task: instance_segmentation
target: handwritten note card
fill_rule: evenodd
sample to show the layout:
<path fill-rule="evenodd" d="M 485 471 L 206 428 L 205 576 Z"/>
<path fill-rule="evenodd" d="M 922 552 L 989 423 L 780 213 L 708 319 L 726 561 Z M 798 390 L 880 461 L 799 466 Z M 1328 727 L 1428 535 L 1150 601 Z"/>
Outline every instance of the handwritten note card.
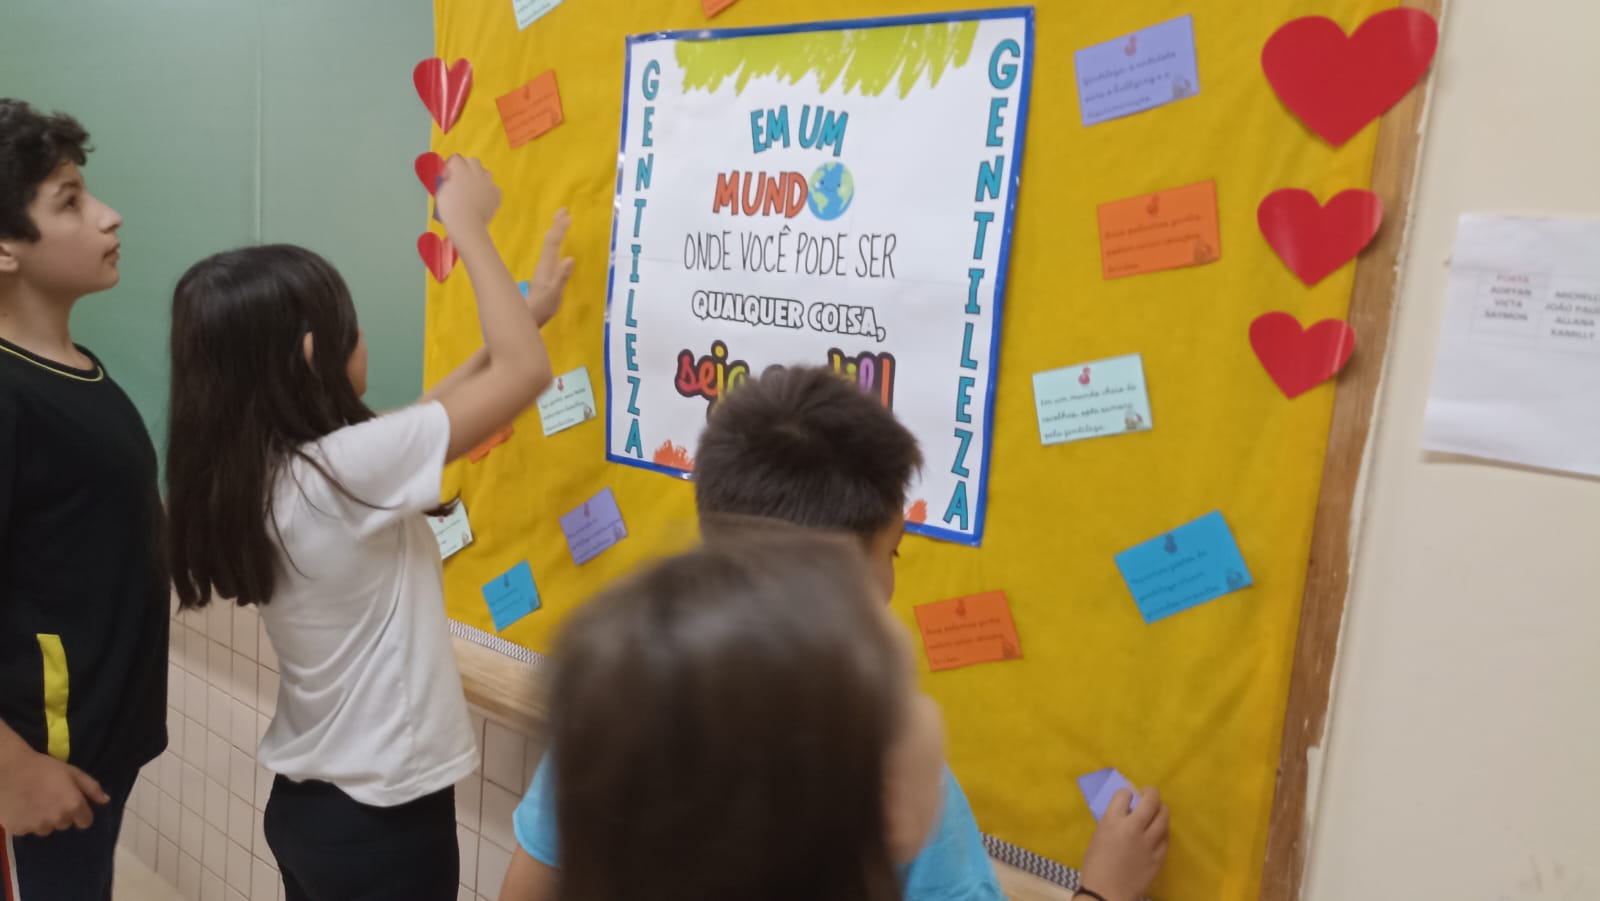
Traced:
<path fill-rule="evenodd" d="M 1101 205 L 1099 209 L 1103 275 L 1107 279 L 1209 263 L 1220 259 L 1220 236 L 1215 182 L 1209 181 Z"/>
<path fill-rule="evenodd" d="M 1220 512 L 1212 512 L 1173 531 L 1118 554 L 1115 560 L 1146 622 L 1150 623 L 1253 584 L 1252 578 L 1226 522 Z"/>
<path fill-rule="evenodd" d="M 548 436 L 594 418 L 596 414 L 596 402 L 586 367 L 582 367 L 559 376 L 549 389 L 538 398 L 538 408 L 543 426 L 544 435 Z"/>
<path fill-rule="evenodd" d="M 1153 425 L 1140 354 L 1134 354 L 1034 374 L 1033 378 L 1037 414 L 1042 444 L 1049 445 L 1105 435 L 1149 430 Z"/>
<path fill-rule="evenodd" d="M 914 611 L 931 670 L 939 671 L 981 663 L 1021 658 L 1020 644 L 1005 592 L 995 591 L 917 606 Z"/>
<path fill-rule="evenodd" d="M 549 70 L 528 83 L 495 99 L 511 147 L 516 148 L 546 133 L 564 121 L 554 70 Z"/>
<path fill-rule="evenodd" d="M 612 490 L 608 487 L 578 508 L 561 517 L 560 523 L 576 565 L 582 565 L 617 543 L 628 535 Z"/>
<path fill-rule="evenodd" d="M 1136 113 L 1197 95 L 1199 86 L 1192 16 L 1187 15 L 1075 52 L 1075 64 L 1083 125 L 1087 126 Z"/>
<path fill-rule="evenodd" d="M 1133 796 L 1129 807 L 1130 811 L 1137 803 L 1138 792 L 1135 786 L 1114 768 L 1106 768 L 1078 777 L 1078 785 L 1087 802 L 1096 821 L 1101 820 L 1110 806 L 1112 800 L 1117 791 L 1127 788 Z"/>
<path fill-rule="evenodd" d="M 450 512 L 444 516 L 429 516 L 428 520 L 438 543 L 442 559 L 447 559 L 473 542 L 473 536 L 464 505 L 458 500 L 450 506 Z"/>
<path fill-rule="evenodd" d="M 532 23 L 560 5 L 561 0 L 512 0 L 519 31 L 528 28 Z"/>
<path fill-rule="evenodd" d="M 496 631 L 501 631 L 540 607 L 541 600 L 533 580 L 529 564 L 524 560 L 501 576 L 483 586 L 482 591 L 493 620 Z"/>

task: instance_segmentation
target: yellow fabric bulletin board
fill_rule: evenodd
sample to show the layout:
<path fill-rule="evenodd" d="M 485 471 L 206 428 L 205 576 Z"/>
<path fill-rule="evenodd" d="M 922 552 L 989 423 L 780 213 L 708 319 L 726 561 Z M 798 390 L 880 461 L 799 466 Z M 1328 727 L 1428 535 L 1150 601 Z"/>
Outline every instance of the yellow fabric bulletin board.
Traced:
<path fill-rule="evenodd" d="M 1139 783 L 1159 786 L 1173 809 L 1171 855 L 1151 895 L 1165 899 L 1254 899 L 1260 887 L 1298 620 L 1335 390 L 1328 384 L 1288 402 L 1252 355 L 1247 332 L 1256 315 L 1279 308 L 1308 323 L 1346 315 L 1356 267 L 1349 266 L 1308 290 L 1281 264 L 1257 232 L 1255 206 L 1271 190 L 1297 185 L 1322 197 L 1371 183 L 1377 127 L 1334 150 L 1284 110 L 1260 71 L 1261 46 L 1277 27 L 1297 15 L 1327 15 L 1348 29 L 1393 2 L 1373 0 L 1259 0 L 1247 2 L 1038 3 L 1032 93 L 1003 322 L 990 462 L 988 528 L 980 549 L 910 537 L 903 546 L 895 608 L 911 628 L 913 605 L 1000 588 L 1009 594 L 1024 659 L 926 675 L 925 684 L 946 710 L 951 762 L 986 833 L 1073 867 L 1079 862 L 1094 824 L 1075 778 L 1112 765 Z M 475 81 L 462 118 L 447 135 L 433 129 L 432 150 L 482 157 L 506 193 L 493 233 L 519 279 L 529 277 L 544 227 L 562 204 L 574 212 L 568 250 L 579 261 L 563 313 L 545 332 L 558 373 L 586 365 L 604 406 L 602 340 L 627 34 L 707 27 L 698 0 L 569 0 L 519 32 L 510 0 L 435 1 L 437 56 L 472 61 Z M 486 459 L 450 468 L 444 493 L 463 497 L 477 541 L 444 567 L 451 618 L 492 634 L 480 587 L 523 560 L 529 561 L 544 607 L 501 633 L 502 639 L 544 652 L 557 625 L 584 598 L 637 563 L 694 541 L 692 487 L 685 481 L 605 462 L 605 424 L 598 419 L 545 439 L 532 411 Z M 1184 14 L 1193 14 L 1201 84 L 1198 97 L 1085 129 L 1080 122 L 1072 52 Z M 1221 261 L 1208 265 L 1109 281 L 1101 277 L 1096 205 L 1214 178 L 1221 210 Z M 1228 518 L 1256 585 L 1149 626 L 1144 624 L 1113 562 L 1114 554 L 1216 509 Z M 1041 447 L 1033 405 L 1032 373 L 1130 353 L 1143 355 L 1156 428 L 1145 433 Z M 741 0 L 710 23 L 717 28 L 1010 6 L 1015 0 Z M 441 285 L 428 278 L 426 378 L 433 383 L 481 345 L 469 281 L 462 270 Z M 511 150 L 493 100 L 552 68 L 558 80 L 566 122 L 533 142 Z M 589 564 L 574 567 L 556 520 L 605 487 L 613 488 L 630 537 Z"/>

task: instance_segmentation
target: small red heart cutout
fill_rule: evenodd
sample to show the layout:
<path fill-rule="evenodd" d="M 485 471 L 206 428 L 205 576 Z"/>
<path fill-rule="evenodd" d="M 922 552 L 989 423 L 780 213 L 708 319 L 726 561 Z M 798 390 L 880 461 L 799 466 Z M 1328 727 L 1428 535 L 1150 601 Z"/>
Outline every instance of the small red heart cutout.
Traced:
<path fill-rule="evenodd" d="M 1258 317 L 1250 326 L 1250 340 L 1254 351 L 1269 375 L 1286 396 L 1292 399 L 1331 378 L 1343 368 L 1354 350 L 1355 335 L 1349 324 L 1341 320 L 1323 320 L 1304 330 L 1296 318 L 1286 312 L 1270 312 Z"/>
<path fill-rule="evenodd" d="M 1351 189 L 1337 194 L 1324 206 L 1308 191 L 1296 187 L 1272 192 L 1258 205 L 1258 225 L 1267 242 L 1287 266 L 1308 286 L 1314 285 L 1354 258 L 1375 237 L 1382 220 L 1382 200 L 1369 190 Z"/>
<path fill-rule="evenodd" d="M 451 274 L 458 260 L 457 252 L 449 238 L 440 236 L 432 232 L 425 232 L 418 238 L 417 245 L 419 255 L 436 281 L 442 283 Z"/>
<path fill-rule="evenodd" d="M 419 96 L 442 132 L 447 133 L 459 118 L 471 87 L 473 74 L 470 62 L 465 59 L 458 59 L 447 68 L 443 59 L 431 58 L 422 61 L 414 68 L 413 81 Z"/>
<path fill-rule="evenodd" d="M 1427 69 L 1438 43 L 1438 21 L 1422 10 L 1400 7 L 1373 14 L 1348 37 L 1335 21 L 1321 16 L 1300 17 L 1285 24 L 1268 39 L 1261 54 L 1265 75 L 1284 105 L 1314 131 L 1335 146 L 1343 144 L 1404 97 Z"/>
<path fill-rule="evenodd" d="M 414 170 L 417 177 L 429 195 L 433 195 L 444 171 L 444 161 L 437 153 L 430 151 L 417 156 L 414 163 Z"/>

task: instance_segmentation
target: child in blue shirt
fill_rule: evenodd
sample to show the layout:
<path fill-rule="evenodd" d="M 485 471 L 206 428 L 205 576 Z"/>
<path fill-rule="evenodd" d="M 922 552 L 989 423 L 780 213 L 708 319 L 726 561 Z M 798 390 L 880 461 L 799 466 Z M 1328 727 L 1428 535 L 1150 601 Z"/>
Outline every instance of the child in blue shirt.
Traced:
<path fill-rule="evenodd" d="M 774 368 L 731 394 L 716 406 L 702 435 L 694 462 L 697 511 L 708 543 L 715 543 L 721 533 L 748 532 L 752 518 L 857 538 L 883 603 L 892 596 L 908 488 L 923 460 L 915 438 L 881 403 L 825 368 Z M 956 778 L 945 768 L 942 780 L 942 810 L 921 851 L 900 873 L 906 901 L 1000 901 L 1004 899 L 969 804 Z M 540 765 L 512 820 L 519 846 L 503 884 L 501 901 L 554 901 L 559 855 L 553 768 L 549 756 Z M 1162 810 L 1159 850 L 1102 827 L 1090 849 L 1089 862 L 1100 861 L 1094 874 L 1085 866 L 1084 884 L 1113 901 L 1136 899 L 1154 876 L 1165 853 L 1165 814 Z"/>

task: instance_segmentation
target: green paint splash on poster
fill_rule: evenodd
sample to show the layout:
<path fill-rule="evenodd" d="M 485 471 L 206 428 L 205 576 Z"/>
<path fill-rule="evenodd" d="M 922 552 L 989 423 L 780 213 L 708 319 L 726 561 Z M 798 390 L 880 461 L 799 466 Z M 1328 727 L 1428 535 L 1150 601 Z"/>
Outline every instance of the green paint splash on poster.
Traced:
<path fill-rule="evenodd" d="M 701 89 L 714 93 L 725 79 L 735 78 L 735 92 L 739 95 L 753 78 L 771 76 L 792 85 L 814 73 L 823 93 L 839 82 L 847 94 L 854 89 L 864 96 L 876 96 L 893 87 L 903 100 L 927 73 L 929 87 L 935 87 L 947 69 L 960 68 L 968 62 L 978 32 L 976 20 L 848 30 L 800 32 L 714 40 L 678 40 L 676 47 L 677 61 L 684 71 L 684 92 Z"/>

